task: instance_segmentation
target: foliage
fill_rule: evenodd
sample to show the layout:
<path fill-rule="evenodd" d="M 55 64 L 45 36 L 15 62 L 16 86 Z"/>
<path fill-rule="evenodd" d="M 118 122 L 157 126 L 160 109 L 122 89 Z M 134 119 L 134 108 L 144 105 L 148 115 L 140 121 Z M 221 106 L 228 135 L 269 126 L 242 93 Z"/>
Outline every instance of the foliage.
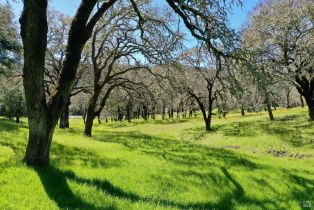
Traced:
<path fill-rule="evenodd" d="M 266 1 L 259 5 L 251 16 L 249 25 L 244 31 L 243 35 L 244 47 L 249 54 L 250 65 L 250 69 L 260 90 L 264 93 L 265 100 L 269 100 L 271 94 L 272 95 L 271 87 L 276 83 L 281 82 L 289 83 L 295 86 L 299 93 L 305 97 L 309 110 L 310 118 L 314 120 L 313 99 L 313 57 L 314 53 L 313 30 L 313 18 L 312 13 L 314 6 L 313 1 L 301 0 L 291 0 L 287 1 L 283 0 L 277 1 Z"/>
<path fill-rule="evenodd" d="M 19 41 L 17 29 L 15 23 L 13 22 L 14 18 L 13 12 L 11 7 L 7 4 L 8 5 L 2 4 L 0 4 L 0 73 L 1 73 L 8 68 L 11 68 L 13 64 L 19 62 L 19 55 L 21 49 Z"/>
<path fill-rule="evenodd" d="M 1 100 L 1 114 L 10 118 L 17 116 L 21 116 L 25 115 L 25 104 L 24 97 L 22 91 L 18 88 L 13 88 L 15 89 L 8 90 L 4 95 Z"/>

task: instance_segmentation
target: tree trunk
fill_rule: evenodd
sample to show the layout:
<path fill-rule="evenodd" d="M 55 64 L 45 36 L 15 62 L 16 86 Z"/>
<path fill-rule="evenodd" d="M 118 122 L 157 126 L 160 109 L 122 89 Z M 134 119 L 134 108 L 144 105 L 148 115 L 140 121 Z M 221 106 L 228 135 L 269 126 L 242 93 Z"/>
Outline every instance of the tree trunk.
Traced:
<path fill-rule="evenodd" d="M 300 94 L 301 106 L 304 107 L 304 103 L 302 97 L 303 96 L 305 100 L 308 107 L 310 120 L 313 121 L 314 121 L 314 99 L 313 95 L 314 87 L 313 89 L 314 84 L 314 80 L 309 81 L 303 78 L 303 80 L 300 80 L 299 77 L 296 77 L 296 81 L 298 82 L 299 86 L 296 86 L 296 88 Z"/>
<path fill-rule="evenodd" d="M 137 119 L 140 119 L 141 110 L 139 106 L 137 108 Z"/>
<path fill-rule="evenodd" d="M 274 120 L 274 118 L 271 107 L 271 104 L 268 102 L 266 105 L 267 110 L 269 117 L 270 120 Z"/>
<path fill-rule="evenodd" d="M 309 95 L 305 95 L 307 96 L 304 96 L 306 103 L 308 107 L 310 120 L 313 121 L 314 121 L 314 99 Z"/>
<path fill-rule="evenodd" d="M 47 117 L 47 107 L 43 85 L 45 62 L 45 55 L 47 43 L 47 31 L 48 27 L 47 20 L 47 0 L 29 0 L 24 2 L 24 6 L 21 18 L 20 17 L 21 29 L 21 36 L 23 41 L 24 57 L 23 79 L 23 83 L 25 91 L 26 104 L 28 116 L 29 132 L 29 138 L 24 159 L 27 165 L 47 165 L 49 162 L 49 154 L 52 135 L 54 128 L 53 124 L 48 124 Z"/>
<path fill-rule="evenodd" d="M 85 124 L 84 135 L 90 137 L 91 137 L 92 133 L 93 122 L 96 116 L 95 115 L 95 110 L 98 97 L 99 93 L 95 91 L 89 102 L 88 109 L 87 107 L 86 113 Z"/>
<path fill-rule="evenodd" d="M 244 108 L 241 108 L 241 116 L 245 116 L 245 112 Z"/>
<path fill-rule="evenodd" d="M 119 106 L 118 109 L 118 121 L 122 121 L 123 119 L 123 113 L 121 108 Z"/>
<path fill-rule="evenodd" d="M 211 131 L 211 121 L 209 119 L 205 119 L 206 131 Z"/>
<path fill-rule="evenodd" d="M 20 121 L 20 117 L 18 113 L 16 116 L 16 123 L 19 123 Z"/>
<path fill-rule="evenodd" d="M 37 121 L 33 120 L 29 121 L 29 140 L 27 145 L 26 152 L 24 159 L 25 163 L 29 165 L 37 165 L 41 166 L 50 164 L 49 163 L 50 147 L 51 146 L 52 138 L 55 126 L 47 121 L 47 118 L 41 118 L 41 116 L 38 116 L 38 119 L 42 119 L 41 121 Z"/>
<path fill-rule="evenodd" d="M 131 118 L 132 113 L 131 115 L 132 111 L 131 113 L 132 109 L 132 106 L 130 102 L 129 101 L 126 107 L 126 116 L 125 117 L 128 122 L 132 122 L 131 121 L 132 116 Z"/>
<path fill-rule="evenodd" d="M 21 35 L 23 43 L 24 64 L 23 71 L 23 82 L 25 93 L 27 111 L 28 115 L 29 133 L 29 138 L 24 159 L 27 165 L 48 165 L 51 141 L 56 124 L 64 109 L 70 93 L 74 85 L 77 70 L 81 57 L 81 53 L 85 44 L 89 38 L 93 30 L 94 26 L 104 12 L 116 2 L 114 0 L 110 1 L 98 10 L 91 19 L 90 14 L 94 11 L 94 7 L 98 1 L 82 1 L 71 24 L 66 50 L 66 55 L 62 65 L 62 69 L 58 81 L 56 91 L 52 96 L 47 104 L 44 89 L 45 56 L 47 45 L 47 33 L 48 29 L 47 14 L 48 0 L 23 0 L 24 5 L 22 15 L 20 19 L 21 27 Z"/>
<path fill-rule="evenodd" d="M 303 97 L 300 93 L 300 96 L 301 108 L 305 107 L 304 106 L 304 102 Z"/>
<path fill-rule="evenodd" d="M 312 105 L 308 105 L 309 112 L 309 116 L 311 121 L 314 121 L 314 104 L 310 104 Z"/>
<path fill-rule="evenodd" d="M 101 124 L 101 115 L 99 113 L 97 116 L 98 120 L 98 124 Z"/>
<path fill-rule="evenodd" d="M 189 111 L 189 117 L 192 117 L 193 114 L 192 107 Z"/>
<path fill-rule="evenodd" d="M 209 102 L 208 107 L 209 105 L 208 109 L 208 113 L 206 125 L 206 130 L 209 131 L 211 130 L 212 112 L 213 100 L 211 96 L 211 93 L 210 95 Z"/>
<path fill-rule="evenodd" d="M 286 104 L 287 102 L 286 106 L 287 104 L 287 109 L 291 108 L 290 107 L 290 91 L 288 91 L 286 95 Z"/>
<path fill-rule="evenodd" d="M 146 122 L 148 119 L 148 108 L 144 103 L 143 105 L 143 111 L 142 116 Z"/>
<path fill-rule="evenodd" d="M 205 108 L 204 104 L 201 101 L 194 93 L 190 93 L 191 96 L 195 98 L 198 104 L 200 109 L 203 116 L 203 117 L 205 124 L 206 131 L 210 131 L 211 129 L 211 113 L 209 113 L 207 117 Z M 209 108 L 210 110 L 212 109 L 210 108 Z"/>
<path fill-rule="evenodd" d="M 164 105 L 163 104 L 162 111 L 162 118 L 164 121 L 165 117 L 165 110 L 166 112 L 165 108 L 166 109 Z"/>
<path fill-rule="evenodd" d="M 59 128 L 63 129 L 65 128 L 69 128 L 69 105 L 71 104 L 68 104 L 63 112 L 60 117 Z"/>
<path fill-rule="evenodd" d="M 211 119 L 210 121 L 206 115 L 206 111 L 204 106 L 202 105 L 200 105 L 200 109 L 202 113 L 205 124 L 206 131 L 210 131 L 211 129 Z"/>
<path fill-rule="evenodd" d="M 86 122 L 85 124 L 84 135 L 90 137 L 91 137 L 92 133 L 93 122 L 94 118 L 92 114 L 87 114 Z"/>
<path fill-rule="evenodd" d="M 151 119 L 155 120 L 155 114 L 156 108 L 154 107 L 152 107 Z"/>

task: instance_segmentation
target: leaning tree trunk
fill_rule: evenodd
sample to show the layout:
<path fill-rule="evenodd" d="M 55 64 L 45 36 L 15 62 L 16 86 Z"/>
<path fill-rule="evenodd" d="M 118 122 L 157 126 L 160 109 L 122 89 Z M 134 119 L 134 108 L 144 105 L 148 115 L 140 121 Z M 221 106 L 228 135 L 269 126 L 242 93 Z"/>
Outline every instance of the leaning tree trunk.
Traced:
<path fill-rule="evenodd" d="M 95 91 L 89 102 L 88 107 L 86 111 L 86 113 L 84 133 L 85 136 L 91 137 L 92 133 L 93 122 L 96 116 L 95 113 L 96 105 L 98 97 L 100 93 L 101 92 Z"/>
<path fill-rule="evenodd" d="M 274 117 L 272 112 L 271 105 L 268 101 L 266 105 L 266 106 L 269 117 L 270 120 L 274 120 Z"/>
<path fill-rule="evenodd" d="M 297 89 L 301 95 L 300 97 L 302 104 L 302 106 L 304 106 L 302 96 L 303 96 L 308 107 L 309 113 L 309 117 L 311 121 L 314 121 L 314 97 L 312 97 L 314 93 L 312 92 L 313 90 L 307 86 L 303 87 L 302 88 L 302 89 L 297 88 Z"/>
<path fill-rule="evenodd" d="M 209 100 L 209 104 L 208 113 L 206 125 L 206 130 L 209 131 L 211 130 L 212 113 L 213 100 L 210 98 Z"/>
<path fill-rule="evenodd" d="M 97 115 L 98 123 L 99 124 L 101 124 L 101 115 L 99 114 Z"/>
<path fill-rule="evenodd" d="M 86 123 L 85 121 L 84 135 L 90 137 L 91 137 L 92 133 L 93 122 L 95 118 L 94 113 L 94 111 L 93 110 L 89 110 L 88 112 L 87 110 Z"/>
<path fill-rule="evenodd" d="M 309 117 L 311 121 L 314 121 L 314 99 L 309 95 L 305 96 L 304 96 L 306 103 L 308 107 L 309 113 Z"/>
<path fill-rule="evenodd" d="M 314 79 L 308 80 L 304 77 L 299 78 L 301 77 L 296 76 L 296 82 L 300 85 L 297 85 L 295 86 L 300 95 L 300 97 L 302 108 L 304 105 L 304 103 L 302 97 L 303 96 L 308 107 L 309 113 L 309 117 L 311 121 L 314 121 L 314 83 Z"/>
<path fill-rule="evenodd" d="M 191 95 L 190 96 L 194 98 L 199 106 L 201 112 L 203 116 L 204 121 L 205 123 L 206 131 L 210 131 L 211 129 L 211 123 L 212 111 L 212 107 L 213 101 L 211 95 L 211 90 L 209 90 L 209 105 L 208 110 L 209 112 L 207 117 L 206 112 L 206 110 L 204 105 L 201 100 L 197 95 L 192 92 L 187 92 Z M 196 117 L 195 107 L 194 109 L 193 107 L 195 116 Z"/>
<path fill-rule="evenodd" d="M 202 113 L 205 124 L 206 131 L 210 131 L 211 129 L 211 121 L 206 115 L 206 111 L 204 106 L 202 105 L 200 105 L 200 109 Z"/>
<path fill-rule="evenodd" d="M 63 112 L 60 117 L 59 128 L 63 129 L 68 128 L 69 128 L 69 108 L 70 104 L 66 104 L 68 105 L 66 106 L 64 111 Z"/>
<path fill-rule="evenodd" d="M 29 138 L 24 161 L 29 165 L 48 165 L 49 161 L 50 147 L 54 130 L 58 120 L 65 106 L 75 82 L 78 66 L 81 59 L 81 53 L 85 44 L 92 34 L 93 28 L 104 12 L 117 1 L 113 0 L 103 3 L 91 18 L 90 16 L 93 11 L 97 1 L 82 0 L 70 27 L 66 51 L 58 81 L 56 90 L 47 103 L 44 90 L 45 53 L 47 46 L 47 33 L 48 29 L 47 14 L 48 0 L 23 0 L 24 8 L 20 19 L 21 27 L 21 35 L 23 43 L 24 66 L 23 69 L 23 83 L 25 92 L 26 106 L 28 115 L 29 133 Z"/>

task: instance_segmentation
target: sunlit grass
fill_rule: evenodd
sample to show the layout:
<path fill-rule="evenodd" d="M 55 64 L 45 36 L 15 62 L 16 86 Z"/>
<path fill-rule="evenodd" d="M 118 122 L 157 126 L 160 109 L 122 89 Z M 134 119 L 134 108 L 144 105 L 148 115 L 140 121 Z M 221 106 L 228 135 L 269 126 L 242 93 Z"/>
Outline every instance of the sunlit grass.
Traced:
<path fill-rule="evenodd" d="M 206 133 L 201 117 L 169 120 L 136 120 L 132 122 L 114 122 L 95 124 L 92 138 L 83 137 L 83 123 L 81 119 L 71 120 L 70 129 L 66 130 L 56 129 L 52 147 L 50 168 L 29 168 L 21 163 L 27 141 L 27 125 L 24 121 L 19 125 L 0 118 L 0 209 L 150 209 L 303 209 L 309 204 L 314 205 L 314 123 L 308 121 L 306 109 L 297 108 L 289 110 L 282 109 L 275 111 L 275 122 L 268 121 L 266 113 L 250 113 L 243 117 L 236 113 L 227 116 L 227 119 L 214 118 L 213 131 Z M 285 151 L 282 157 L 275 152 Z"/>

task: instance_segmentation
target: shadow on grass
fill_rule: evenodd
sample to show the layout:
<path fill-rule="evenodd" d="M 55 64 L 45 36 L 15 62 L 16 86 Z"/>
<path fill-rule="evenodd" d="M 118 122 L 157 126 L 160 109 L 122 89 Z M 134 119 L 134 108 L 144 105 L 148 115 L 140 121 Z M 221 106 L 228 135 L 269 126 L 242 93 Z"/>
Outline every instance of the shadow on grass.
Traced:
<path fill-rule="evenodd" d="M 16 123 L 14 122 L 16 121 L 3 118 L 0 118 L 0 133 L 1 131 L 10 132 L 15 132 L 19 131 L 19 128 L 28 128 L 27 123 L 23 121 L 20 121 L 20 123 Z"/>
<path fill-rule="evenodd" d="M 184 129 L 183 131 L 180 135 L 183 139 L 183 137 L 188 140 L 196 141 L 201 140 L 207 135 L 211 133 L 216 132 L 217 130 L 216 128 L 212 128 L 212 130 L 210 131 L 206 131 L 206 129 L 202 126 L 203 127 L 199 127 Z"/>
<path fill-rule="evenodd" d="M 135 132 L 102 132 L 98 131 L 95 139 L 101 141 L 120 143 L 125 145 L 132 149 L 139 150 L 147 154 L 155 156 L 175 165 L 178 167 L 183 166 L 192 167 L 196 166 L 208 170 L 213 167 L 220 167 L 224 177 L 218 174 L 200 173 L 196 171 L 185 171 L 177 170 L 172 172 L 171 176 L 175 176 L 179 183 L 194 182 L 188 177 L 193 176 L 197 179 L 193 185 L 202 184 L 200 180 L 210 179 L 218 186 L 226 188 L 226 182 L 232 185 L 233 191 L 221 197 L 220 201 L 216 203 L 209 202 L 184 204 L 185 203 L 172 203 L 172 201 L 163 201 L 159 199 L 157 203 L 163 203 L 167 205 L 182 209 L 232 209 L 237 203 L 250 204 L 254 206 L 258 206 L 262 209 L 286 209 L 283 206 L 284 201 L 271 198 L 260 199 L 256 199 L 246 196 L 244 188 L 241 185 L 229 172 L 227 168 L 231 167 L 241 171 L 258 169 L 261 170 L 276 170 L 289 176 L 285 181 L 290 187 L 290 199 L 296 200 L 309 199 L 313 196 L 314 188 L 311 180 L 302 180 L 308 184 L 296 188 L 299 181 L 293 178 L 292 172 L 286 173 L 281 169 L 277 169 L 254 162 L 254 157 L 250 157 L 242 154 L 240 155 L 229 150 L 214 148 L 209 148 L 203 145 L 199 145 L 183 141 L 174 140 L 156 136 L 152 136 Z M 262 125 L 272 123 L 267 121 L 259 121 L 255 124 L 245 123 L 244 129 L 249 129 L 253 131 L 242 131 L 241 123 L 236 123 L 232 126 L 228 127 L 227 131 L 225 135 L 232 133 L 228 129 L 236 127 L 236 130 L 240 130 L 239 136 L 252 136 L 257 135 L 260 131 L 265 132 Z M 276 193 L 276 189 L 269 184 L 267 179 L 255 179 L 251 177 L 254 182 L 262 188 L 267 186 L 272 192 Z M 273 122 L 273 126 L 281 126 L 284 122 L 291 124 L 286 126 L 303 126 L 295 122 L 299 119 L 292 121 L 285 119 Z M 165 176 L 159 176 L 154 178 L 165 186 L 172 186 L 171 180 L 167 180 Z M 179 188 L 184 189 L 184 184 Z"/>
<path fill-rule="evenodd" d="M 114 122 L 106 123 L 102 124 L 102 125 L 107 126 L 113 128 L 131 127 L 146 124 L 153 124 L 166 125 L 180 123 L 188 122 L 190 120 L 186 118 L 182 119 L 181 117 L 180 119 L 176 118 L 172 119 L 166 119 L 164 120 L 160 119 L 156 119 L 156 120 L 151 119 L 147 121 L 141 120 L 134 120 L 130 122 L 125 121 L 119 122 Z M 100 126 L 102 126 L 101 125 L 97 125 Z"/>
<path fill-rule="evenodd" d="M 253 137 L 258 135 L 258 127 L 260 123 L 260 121 L 256 121 L 254 122 L 238 122 L 230 123 L 222 125 L 218 125 L 216 126 L 216 130 L 222 133 L 226 136 L 241 137 Z"/>
<path fill-rule="evenodd" d="M 276 136 L 281 139 L 281 140 L 289 143 L 296 147 L 309 146 L 314 146 L 314 140 L 312 137 L 314 134 L 313 130 L 314 126 L 313 122 L 309 122 L 307 118 L 305 116 L 301 115 L 288 115 L 290 116 L 285 116 L 277 119 L 273 122 L 262 122 L 258 124 L 262 132 L 264 132 L 268 134 Z"/>
<path fill-rule="evenodd" d="M 95 206 L 84 201 L 72 192 L 66 180 L 71 180 L 77 183 L 77 184 L 81 184 L 96 188 L 104 192 L 110 196 L 116 197 L 120 199 L 125 199 L 131 201 L 131 202 L 148 203 L 159 205 L 166 207 L 172 207 L 182 209 L 210 209 L 214 208 L 227 207 L 225 201 L 217 204 L 213 203 L 181 203 L 169 200 L 157 198 L 143 197 L 135 193 L 126 191 L 118 186 L 113 185 L 110 181 L 106 180 L 92 179 L 87 179 L 80 177 L 76 176 L 72 171 L 62 171 L 54 167 L 45 167 L 43 168 L 35 168 L 35 169 L 39 176 L 47 194 L 51 199 L 55 201 L 59 208 L 82 209 L 115 209 L 114 207 L 106 208 L 98 208 Z M 58 187 L 55 187 L 57 183 Z"/>
<path fill-rule="evenodd" d="M 72 173 L 66 173 L 54 167 L 36 167 L 35 169 L 41 181 L 46 192 L 50 199 L 52 199 L 56 203 L 59 208 L 64 209 L 89 209 L 93 210 L 100 209 L 108 209 L 115 210 L 114 206 L 106 208 L 101 208 L 97 207 L 92 204 L 88 203 L 73 193 L 70 187 L 67 182 L 69 175 L 73 176 Z"/>
<path fill-rule="evenodd" d="M 294 183 L 298 186 L 294 186 L 292 190 L 292 196 L 298 200 L 299 200 L 300 206 L 301 208 L 306 209 L 311 209 L 311 207 L 313 207 L 314 189 L 314 179 L 311 179 L 303 177 L 298 175 L 292 174 L 288 174 L 289 177 L 292 183 Z M 300 188 L 305 189 L 302 191 L 300 191 Z M 307 204 L 309 204 L 312 206 L 310 207 L 308 207 Z"/>
<path fill-rule="evenodd" d="M 225 209 L 223 210 L 233 209 L 235 202 L 243 203 L 247 203 L 261 207 L 262 209 L 266 209 L 272 206 L 272 209 L 281 209 L 275 201 L 267 200 L 257 200 L 247 197 L 243 188 L 239 182 L 230 174 L 226 168 L 220 167 L 224 177 L 221 177 L 233 185 L 231 191 L 222 195 L 218 202 L 179 202 L 167 199 L 142 196 L 132 192 L 127 191 L 120 187 L 113 184 L 108 180 L 92 179 L 88 179 L 77 176 L 73 171 L 62 171 L 54 167 L 46 167 L 44 168 L 34 168 L 38 174 L 48 196 L 55 201 L 59 208 L 74 209 L 117 209 L 113 206 L 105 208 L 97 207 L 94 205 L 85 201 L 78 196 L 74 194 L 67 182 L 68 179 L 81 185 L 85 185 L 89 187 L 94 187 L 110 196 L 136 203 L 148 203 L 153 205 L 157 205 L 165 207 L 169 207 L 181 209 Z M 57 183 L 58 187 L 55 187 Z"/>
<path fill-rule="evenodd" d="M 210 148 L 203 145 L 199 145 L 195 144 L 185 141 L 181 141 L 143 134 L 138 132 L 131 131 L 127 132 L 111 132 L 107 131 L 103 132 L 97 131 L 97 134 L 95 133 L 94 139 L 100 141 L 120 143 L 132 149 L 136 149 L 141 151 L 147 154 L 155 156 L 172 162 L 176 164 L 192 166 L 193 165 L 204 166 L 208 166 L 208 164 L 224 164 L 232 166 L 237 166 L 250 168 L 252 170 L 264 166 L 258 165 L 243 155 L 240 156 L 229 150 L 222 149 L 216 148 Z"/>
<path fill-rule="evenodd" d="M 49 197 L 56 202 L 59 208 L 68 208 L 103 209 L 85 201 L 73 192 L 68 184 L 67 180 L 80 184 L 86 185 L 90 187 L 95 187 L 109 195 L 115 197 L 141 203 L 143 202 L 166 207 L 172 207 L 182 209 L 233 209 L 236 204 L 250 204 L 258 206 L 262 209 L 283 209 L 281 201 L 277 201 L 274 198 L 257 200 L 246 195 L 245 190 L 239 181 L 229 172 L 228 168 L 233 167 L 244 171 L 259 169 L 264 169 L 263 165 L 255 163 L 253 158 L 238 154 L 228 150 L 208 148 L 206 146 L 193 144 L 188 142 L 178 141 L 161 137 L 142 134 L 138 132 L 118 132 L 96 131 L 95 140 L 102 141 L 120 143 L 125 145 L 132 149 L 140 150 L 146 154 L 154 156 L 163 159 L 179 168 L 183 166 L 191 167 L 196 166 L 210 171 L 211 167 L 216 167 L 221 170 L 220 174 L 210 172 L 210 175 L 201 174 L 196 172 L 192 169 L 185 174 L 178 170 L 172 174 L 179 176 L 182 185 L 189 181 L 186 176 L 196 176 L 198 180 L 210 178 L 215 181 L 218 187 L 224 188 L 228 188 L 228 193 L 220 193 L 220 199 L 216 202 L 177 202 L 167 198 L 152 197 L 148 197 L 123 189 L 123 187 L 115 185 L 108 180 L 104 179 L 83 178 L 70 171 L 63 171 L 54 167 L 35 168 Z M 102 168 L 115 167 L 124 164 L 119 160 L 113 160 L 105 159 L 96 155 L 94 151 L 73 147 L 65 146 L 54 142 L 52 148 L 52 161 L 53 165 L 70 165 L 79 163 L 85 166 Z M 314 180 L 306 178 L 287 172 L 288 179 L 291 191 L 291 199 L 305 200 L 310 200 L 313 196 Z M 272 126 L 278 127 L 285 125 L 297 130 L 297 126 L 309 126 L 307 122 L 300 124 L 296 123 L 298 119 L 276 120 Z M 243 135 L 241 124 L 226 127 L 226 135 L 233 133 L 239 133 L 240 136 Z M 13 148 L 18 152 L 23 151 L 27 145 L 17 144 L 9 140 L 1 143 Z M 273 127 L 267 128 L 261 127 L 261 125 L 271 123 L 260 121 L 253 125 L 245 124 L 246 128 L 254 129 L 260 127 L 261 131 L 273 129 Z M 281 135 L 281 131 L 275 129 L 273 135 Z M 264 180 L 259 183 L 260 186 L 266 186 L 267 180 Z M 161 174 L 159 180 L 166 179 Z M 116 209 L 112 206 L 107 209 Z M 231 132 L 230 129 L 237 130 Z"/>
<path fill-rule="evenodd" d="M 190 140 L 201 140 L 207 135 L 213 133 L 220 133 L 225 136 L 236 137 L 256 137 L 262 134 L 266 134 L 276 136 L 281 140 L 285 142 L 289 143 L 293 146 L 297 147 L 308 146 L 314 145 L 314 140 L 312 137 L 314 134 L 314 123 L 308 121 L 306 117 L 302 115 L 288 115 L 290 116 L 279 117 L 272 121 L 265 120 L 253 121 L 236 122 L 223 124 L 214 126 L 212 132 L 206 132 L 203 127 L 185 129 L 182 134 L 186 138 Z"/>
<path fill-rule="evenodd" d="M 122 166 L 124 164 L 122 160 L 118 159 L 112 159 L 103 157 L 99 157 L 95 151 L 87 149 L 76 147 L 66 146 L 53 141 L 52 144 L 50 154 L 50 161 L 52 164 L 63 165 L 77 165 L 94 168 L 101 167 L 101 168 L 118 167 Z M 27 141 L 16 141 L 12 140 L 12 135 L 5 138 L 0 136 L 0 146 L 4 146 L 10 148 L 14 151 L 15 156 L 7 161 L 12 162 L 22 162 L 22 158 L 24 157 Z M 5 165 L 13 165 L 9 163 Z"/>
<path fill-rule="evenodd" d="M 185 139 L 193 141 L 196 141 L 204 139 L 207 135 L 218 133 L 222 133 L 224 136 L 241 137 L 253 137 L 258 135 L 258 129 L 254 126 L 258 126 L 258 122 L 232 122 L 234 123 L 229 123 L 218 125 L 213 125 L 210 131 L 206 131 L 205 127 L 203 126 L 191 128 L 184 129 L 181 135 Z"/>

